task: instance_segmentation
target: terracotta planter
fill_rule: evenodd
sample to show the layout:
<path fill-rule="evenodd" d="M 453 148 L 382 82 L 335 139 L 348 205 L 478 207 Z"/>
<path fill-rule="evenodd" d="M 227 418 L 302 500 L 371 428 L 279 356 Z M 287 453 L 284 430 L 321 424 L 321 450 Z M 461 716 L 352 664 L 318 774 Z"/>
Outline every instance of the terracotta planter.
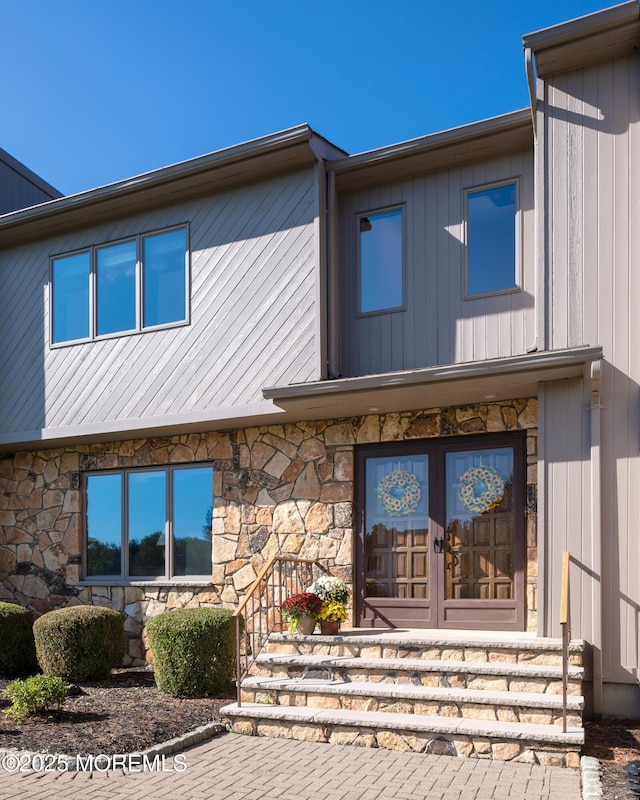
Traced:
<path fill-rule="evenodd" d="M 336 621 L 320 621 L 321 634 L 326 635 L 337 635 L 339 632 L 340 623 Z"/>
<path fill-rule="evenodd" d="M 311 616 L 303 616 L 298 619 L 298 621 L 296 633 L 302 635 L 309 635 L 313 634 L 315 628 L 316 622 L 315 617 Z"/>

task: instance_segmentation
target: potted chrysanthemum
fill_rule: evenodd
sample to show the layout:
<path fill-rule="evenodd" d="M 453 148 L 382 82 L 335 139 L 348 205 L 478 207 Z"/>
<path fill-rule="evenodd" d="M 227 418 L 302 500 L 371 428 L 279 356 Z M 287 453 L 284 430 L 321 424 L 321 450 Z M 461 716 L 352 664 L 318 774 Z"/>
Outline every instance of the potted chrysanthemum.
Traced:
<path fill-rule="evenodd" d="M 288 622 L 289 633 L 293 638 L 296 634 L 307 635 L 312 634 L 315 627 L 316 621 L 322 605 L 322 599 L 316 594 L 308 591 L 295 594 L 285 600 L 280 607 L 283 616 Z"/>
<path fill-rule="evenodd" d="M 348 586 L 341 580 L 333 576 L 323 575 L 316 579 L 308 590 L 319 596 L 323 602 L 316 619 L 320 622 L 321 633 L 327 635 L 337 635 L 340 626 L 347 618 L 346 606 L 349 596 Z"/>

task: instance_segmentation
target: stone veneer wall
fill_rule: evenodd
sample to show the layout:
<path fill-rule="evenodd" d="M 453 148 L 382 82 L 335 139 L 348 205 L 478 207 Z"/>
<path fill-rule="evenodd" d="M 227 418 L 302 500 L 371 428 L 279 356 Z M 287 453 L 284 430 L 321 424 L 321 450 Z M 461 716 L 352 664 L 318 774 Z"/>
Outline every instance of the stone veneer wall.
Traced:
<path fill-rule="evenodd" d="M 0 599 L 16 602 L 40 613 L 69 605 L 92 604 L 113 607 L 123 614 L 129 641 L 127 663 L 138 663 L 146 657 L 145 619 L 169 608 L 208 605 L 234 607 L 267 559 L 275 553 L 322 559 L 332 572 L 350 583 L 353 579 L 353 495 L 354 445 L 359 444 L 525 429 L 527 438 L 527 627 L 535 631 L 537 616 L 537 537 L 536 530 L 537 400 L 530 399 L 316 422 L 306 422 L 71 447 L 18 453 L 0 459 Z M 213 562 L 211 583 L 141 583 L 122 585 L 83 585 L 81 581 L 82 512 L 81 473 L 97 470 L 207 461 L 214 465 Z"/>

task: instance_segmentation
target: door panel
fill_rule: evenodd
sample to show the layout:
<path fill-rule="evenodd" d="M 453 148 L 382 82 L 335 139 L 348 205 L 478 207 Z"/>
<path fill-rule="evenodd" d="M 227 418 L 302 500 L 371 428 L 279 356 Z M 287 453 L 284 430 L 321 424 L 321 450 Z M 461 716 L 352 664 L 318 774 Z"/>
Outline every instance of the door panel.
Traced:
<path fill-rule="evenodd" d="M 444 522 L 445 538 L 444 593 L 438 600 L 438 624 L 444 628 L 457 623 L 464 611 L 470 611 L 471 627 L 493 627 L 508 618 L 516 630 L 524 623 L 524 600 L 522 596 L 524 496 L 521 487 L 524 477 L 520 448 L 522 440 L 504 437 L 499 447 L 479 446 L 477 439 L 470 448 L 457 443 L 450 447 L 444 446 Z"/>
<path fill-rule="evenodd" d="M 363 624 L 385 624 L 390 614 L 396 613 L 404 624 L 413 624 L 424 615 L 429 620 L 430 591 L 429 518 L 428 454 L 410 451 L 378 457 L 374 455 L 363 460 L 363 490 L 365 527 L 363 531 L 364 549 L 364 583 L 361 589 Z"/>
<path fill-rule="evenodd" d="M 522 630 L 524 622 L 524 460 L 523 437 L 511 434 L 361 447 L 357 449 L 358 480 L 356 502 L 358 592 L 357 611 L 361 626 L 461 627 Z"/>

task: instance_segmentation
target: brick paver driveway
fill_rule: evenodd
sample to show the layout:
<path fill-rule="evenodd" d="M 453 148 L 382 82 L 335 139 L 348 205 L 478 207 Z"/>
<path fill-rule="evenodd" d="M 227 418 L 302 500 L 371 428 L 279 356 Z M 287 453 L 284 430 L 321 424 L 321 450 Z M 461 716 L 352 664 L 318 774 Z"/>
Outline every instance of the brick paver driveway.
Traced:
<path fill-rule="evenodd" d="M 0 800 L 146 800 L 150 798 L 190 800 L 498 800 L 513 798 L 520 800 L 580 800 L 580 780 L 576 770 L 397 752 L 278 739 L 244 737 L 232 734 L 224 734 L 181 755 L 187 769 L 174 771 L 174 759 L 166 758 L 165 772 L 155 771 L 144 773 L 106 772 L 54 774 L 31 773 L 17 774 L 0 773 Z"/>

